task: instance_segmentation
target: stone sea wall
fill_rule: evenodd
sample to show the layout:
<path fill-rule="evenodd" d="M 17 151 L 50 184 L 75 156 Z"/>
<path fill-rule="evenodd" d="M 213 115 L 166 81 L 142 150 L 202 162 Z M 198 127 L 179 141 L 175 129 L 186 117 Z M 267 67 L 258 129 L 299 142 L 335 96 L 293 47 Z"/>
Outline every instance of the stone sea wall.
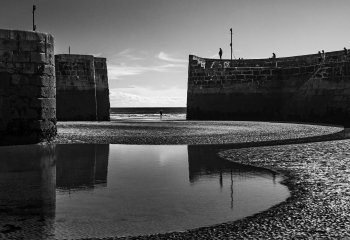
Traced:
<path fill-rule="evenodd" d="M 57 99 L 57 116 L 58 120 L 67 121 L 96 121 L 109 120 L 109 111 L 110 107 L 109 102 L 109 95 L 107 71 L 106 58 L 95 58 L 90 55 L 61 54 L 55 56 L 56 69 Z"/>
<path fill-rule="evenodd" d="M 350 121 L 350 56 L 346 55 L 344 51 L 328 52 L 324 60 L 317 54 L 284 58 L 268 59 L 224 60 L 206 59 L 190 55 L 189 60 L 187 106 L 187 119 L 205 120 L 209 119 L 218 120 L 256 120 L 279 121 L 296 121 L 343 124 L 348 125 Z"/>
<path fill-rule="evenodd" d="M 44 140 L 49 140 L 56 135 L 56 93 L 55 78 L 54 55 L 54 40 L 51 34 L 27 31 L 5 30 L 0 30 L 0 144 L 16 144 L 35 143 Z"/>
<path fill-rule="evenodd" d="M 99 58 L 95 57 L 94 60 L 95 71 L 96 87 L 97 106 L 97 110 L 98 120 L 101 121 L 109 121 L 110 119 L 110 106 L 109 95 L 108 76 L 107 69 L 106 58 Z"/>

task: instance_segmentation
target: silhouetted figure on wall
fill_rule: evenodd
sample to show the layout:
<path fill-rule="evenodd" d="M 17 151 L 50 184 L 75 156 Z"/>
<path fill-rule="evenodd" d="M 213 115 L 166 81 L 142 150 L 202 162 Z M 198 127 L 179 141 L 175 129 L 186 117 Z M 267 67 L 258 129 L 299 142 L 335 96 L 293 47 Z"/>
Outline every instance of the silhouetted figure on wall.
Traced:
<path fill-rule="evenodd" d="M 318 52 L 319 58 L 318 57 L 318 62 L 321 63 L 322 59 L 322 54 L 319 50 Z"/>
<path fill-rule="evenodd" d="M 326 55 L 324 50 L 322 50 L 321 59 L 322 57 L 322 62 L 325 63 Z"/>
<path fill-rule="evenodd" d="M 272 53 L 272 60 L 275 61 L 275 67 L 277 67 L 276 54 L 274 53 Z"/>
<path fill-rule="evenodd" d="M 347 59 L 348 54 L 348 50 L 345 46 L 344 48 L 344 58 L 343 56 L 344 60 L 345 62 Z"/>
<path fill-rule="evenodd" d="M 160 115 L 160 120 L 162 120 L 162 116 L 163 114 L 161 109 L 159 113 Z"/>
<path fill-rule="evenodd" d="M 219 53 L 220 61 L 222 58 L 222 54 L 223 52 L 221 48 L 219 49 Z"/>

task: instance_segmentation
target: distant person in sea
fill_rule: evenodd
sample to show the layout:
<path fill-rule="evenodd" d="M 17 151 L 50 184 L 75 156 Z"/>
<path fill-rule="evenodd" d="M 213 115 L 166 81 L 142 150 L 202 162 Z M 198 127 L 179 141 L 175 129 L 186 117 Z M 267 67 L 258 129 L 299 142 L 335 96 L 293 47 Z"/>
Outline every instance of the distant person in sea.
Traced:
<path fill-rule="evenodd" d="M 219 54 L 220 59 L 221 61 L 222 57 L 223 52 L 221 48 L 219 50 Z"/>
<path fill-rule="evenodd" d="M 162 120 L 162 117 L 163 113 L 161 109 L 159 113 L 160 113 L 160 120 Z"/>

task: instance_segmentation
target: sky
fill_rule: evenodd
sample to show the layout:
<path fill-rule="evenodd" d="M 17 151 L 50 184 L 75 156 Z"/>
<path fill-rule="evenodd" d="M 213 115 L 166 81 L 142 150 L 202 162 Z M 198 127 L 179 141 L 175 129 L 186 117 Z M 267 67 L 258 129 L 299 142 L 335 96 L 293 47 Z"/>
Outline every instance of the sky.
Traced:
<path fill-rule="evenodd" d="M 230 28 L 233 28 L 233 44 L 234 58 L 268 58 L 275 52 L 278 57 L 316 53 L 320 50 L 331 51 L 340 50 L 344 47 L 350 48 L 350 0 L 173 0 L 0 0 L 0 29 L 32 30 L 32 17 L 31 12 L 33 3 L 37 6 L 36 19 L 37 31 L 51 33 L 55 39 L 55 54 L 68 53 L 69 45 L 73 54 L 89 54 L 107 58 L 111 107 L 186 107 L 188 56 L 192 54 L 202 57 L 217 58 L 219 48 L 223 48 L 223 58 L 230 58 Z"/>

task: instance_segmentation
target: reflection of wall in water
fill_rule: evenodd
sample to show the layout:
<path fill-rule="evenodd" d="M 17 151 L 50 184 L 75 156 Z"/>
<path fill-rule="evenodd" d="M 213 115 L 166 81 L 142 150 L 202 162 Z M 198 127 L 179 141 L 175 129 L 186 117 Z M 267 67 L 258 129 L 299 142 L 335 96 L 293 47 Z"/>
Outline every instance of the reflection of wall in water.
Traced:
<path fill-rule="evenodd" d="M 95 162 L 95 183 L 98 184 L 107 184 L 108 165 L 109 153 L 109 145 L 95 145 L 95 151 L 96 155 Z"/>
<path fill-rule="evenodd" d="M 57 145 L 57 163 L 56 167 L 57 171 L 57 179 L 56 183 L 58 188 L 66 189 L 83 188 L 93 188 L 97 184 L 106 184 L 107 182 L 108 159 L 109 155 L 109 145 Z"/>
<path fill-rule="evenodd" d="M 192 183 L 198 180 L 203 176 L 213 175 L 217 175 L 221 182 L 223 174 L 229 174 L 234 173 L 235 176 L 239 175 L 243 177 L 248 177 L 252 173 L 256 175 L 264 174 L 271 175 L 271 172 L 261 169 L 257 170 L 256 168 L 235 163 L 229 161 L 221 158 L 217 155 L 216 151 L 208 150 L 204 147 L 192 145 L 188 145 L 189 179 L 191 183 Z"/>
<path fill-rule="evenodd" d="M 27 146 L 1 147 L 0 176 L 0 202 L 1 208 L 5 207 L 6 211 L 13 214 L 35 214 L 54 215 L 55 211 L 55 202 L 56 198 L 55 191 L 56 174 L 55 169 L 55 146 L 47 145 L 25 145 Z"/>

